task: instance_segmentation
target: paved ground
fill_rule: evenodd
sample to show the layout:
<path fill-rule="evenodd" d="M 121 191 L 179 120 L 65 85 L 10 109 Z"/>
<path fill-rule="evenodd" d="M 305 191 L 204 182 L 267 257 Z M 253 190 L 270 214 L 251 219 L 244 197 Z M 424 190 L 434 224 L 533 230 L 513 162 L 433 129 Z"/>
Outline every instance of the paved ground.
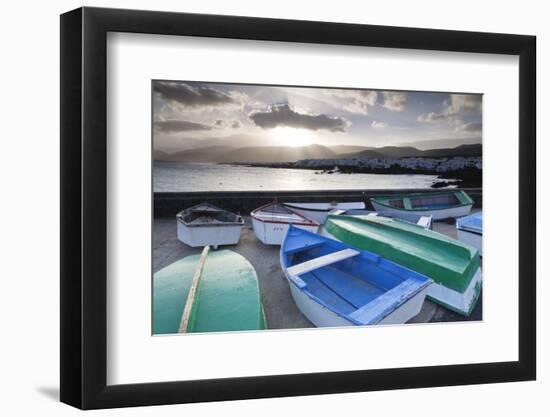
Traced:
<path fill-rule="evenodd" d="M 249 217 L 245 217 L 246 226 L 243 230 L 239 244 L 229 248 L 242 255 L 253 265 L 256 270 L 259 282 L 261 297 L 267 320 L 268 328 L 274 329 L 304 328 L 313 326 L 302 314 L 296 306 L 291 296 L 288 284 L 281 270 L 279 262 L 279 247 L 265 245 L 256 239 Z M 201 252 L 202 248 L 190 248 L 176 239 L 176 218 L 156 218 L 153 224 L 153 268 L 155 272 L 185 256 Z M 430 301 L 426 300 L 420 313 L 410 323 L 443 322 L 470 320 L 481 320 L 482 314 L 482 294 L 476 306 L 470 317 L 466 318 L 448 310 Z M 454 223 L 436 222 L 433 229 L 456 239 L 456 231 Z"/>

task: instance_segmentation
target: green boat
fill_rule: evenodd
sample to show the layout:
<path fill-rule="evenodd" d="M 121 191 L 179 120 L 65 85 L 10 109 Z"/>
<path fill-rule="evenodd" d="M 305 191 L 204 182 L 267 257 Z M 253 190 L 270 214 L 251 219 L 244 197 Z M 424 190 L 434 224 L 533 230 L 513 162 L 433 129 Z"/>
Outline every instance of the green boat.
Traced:
<path fill-rule="evenodd" d="M 466 192 L 459 190 L 445 190 L 447 191 L 426 192 L 403 194 L 396 194 L 384 196 L 377 196 L 370 199 L 371 203 L 376 210 L 382 214 L 388 214 L 392 217 L 397 217 L 405 220 L 412 221 L 420 215 L 428 216 L 432 216 L 433 220 L 440 220 L 450 218 L 458 218 L 468 215 L 474 203 L 470 196 Z"/>
<path fill-rule="evenodd" d="M 434 281 L 427 293 L 428 298 L 456 312 L 468 316 L 474 307 L 481 291 L 482 281 L 479 252 L 474 248 L 441 234 L 398 219 L 376 216 L 351 216 L 330 214 L 326 221 L 323 232 L 343 242 L 358 248 L 371 251 L 385 258 L 429 277 Z"/>
<path fill-rule="evenodd" d="M 164 334 L 216 332 L 254 330 L 266 329 L 266 321 L 260 298 L 258 280 L 253 266 L 242 256 L 230 250 L 210 251 L 208 245 L 200 255 L 191 255 L 173 263 L 153 275 L 153 335 Z"/>

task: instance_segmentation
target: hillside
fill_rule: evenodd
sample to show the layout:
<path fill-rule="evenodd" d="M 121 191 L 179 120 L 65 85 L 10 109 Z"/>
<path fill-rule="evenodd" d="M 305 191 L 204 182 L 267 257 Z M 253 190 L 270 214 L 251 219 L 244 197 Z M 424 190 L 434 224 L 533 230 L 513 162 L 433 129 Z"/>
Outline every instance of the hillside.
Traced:
<path fill-rule="evenodd" d="M 219 160 L 223 154 L 235 150 L 231 146 L 211 146 L 195 149 L 191 149 L 169 154 L 163 155 L 162 159 L 156 159 L 159 160 L 169 161 L 186 162 L 220 162 Z"/>
<path fill-rule="evenodd" d="M 278 146 L 256 147 L 249 147 L 236 149 L 222 156 L 220 162 L 256 162 L 260 163 L 269 162 L 284 162 L 295 161 L 303 159 L 319 159 L 332 158 L 336 157 L 336 153 L 327 147 L 319 145 L 311 145 L 302 147 L 282 147 Z"/>
<path fill-rule="evenodd" d="M 266 163 L 273 162 L 293 162 L 301 159 L 328 158 L 333 158 L 337 155 L 330 148 L 319 145 L 310 145 L 302 147 L 290 147 L 272 146 L 235 148 L 227 146 L 212 146 L 203 148 L 187 150 L 167 155 L 162 155 L 162 159 L 156 160 L 187 162 L 211 162 L 224 163 L 237 162 L 235 163 L 250 162 Z"/>
<path fill-rule="evenodd" d="M 391 146 L 376 148 L 371 148 L 343 145 L 331 147 L 313 144 L 301 147 L 263 146 L 235 147 L 220 145 L 191 149 L 169 154 L 161 151 L 154 151 L 154 159 L 161 161 L 192 162 L 235 163 L 253 162 L 258 163 L 270 163 L 293 162 L 305 159 L 348 159 L 422 157 L 482 156 L 482 144 L 463 145 L 453 148 L 422 150 L 408 146 Z M 358 152 L 348 152 L 358 150 Z"/>
<path fill-rule="evenodd" d="M 465 156 L 482 156 L 482 144 L 472 144 L 470 145 L 463 145 L 453 148 L 447 148 L 426 150 L 422 150 L 412 147 L 405 147 L 391 146 L 371 149 L 355 153 L 343 154 L 337 156 L 340 158 L 348 159 L 359 158 L 392 158 L 415 157 L 442 157 Z"/>

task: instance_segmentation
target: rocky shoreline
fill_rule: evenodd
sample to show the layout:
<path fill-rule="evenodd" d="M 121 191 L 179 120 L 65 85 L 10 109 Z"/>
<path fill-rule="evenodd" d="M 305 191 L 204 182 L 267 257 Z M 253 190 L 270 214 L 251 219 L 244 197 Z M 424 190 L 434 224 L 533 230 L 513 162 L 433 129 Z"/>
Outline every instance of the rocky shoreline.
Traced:
<path fill-rule="evenodd" d="M 423 175 L 437 175 L 437 178 L 441 180 L 432 184 L 431 188 L 441 188 L 449 186 L 455 186 L 463 188 L 475 188 L 482 187 L 482 169 L 468 167 L 468 168 L 450 170 L 443 172 L 433 169 L 418 169 L 403 167 L 395 165 L 385 168 L 375 168 L 362 166 L 342 165 L 319 165 L 313 166 L 303 165 L 298 162 L 288 162 L 286 163 L 272 163 L 268 164 L 262 163 L 240 163 L 234 164 L 257 167 L 314 170 L 315 174 L 322 175 L 364 173 L 369 174 L 410 175 L 414 174 Z"/>

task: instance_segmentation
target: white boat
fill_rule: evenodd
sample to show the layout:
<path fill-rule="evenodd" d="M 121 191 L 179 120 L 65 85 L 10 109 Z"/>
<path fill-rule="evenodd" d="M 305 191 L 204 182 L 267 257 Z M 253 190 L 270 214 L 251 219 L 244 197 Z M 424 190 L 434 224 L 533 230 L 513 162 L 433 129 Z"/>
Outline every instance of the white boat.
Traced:
<path fill-rule="evenodd" d="M 481 211 L 465 217 L 459 218 L 456 223 L 457 233 L 457 239 L 465 243 L 478 249 L 481 257 L 482 255 L 482 213 Z"/>
<path fill-rule="evenodd" d="M 334 210 L 356 210 L 365 209 L 365 202 L 332 202 L 310 203 L 290 202 L 286 202 L 283 204 L 296 212 L 307 218 L 315 221 L 320 224 L 324 223 L 329 213 Z"/>
<path fill-rule="evenodd" d="M 420 312 L 432 280 L 421 274 L 379 256 L 369 251 L 357 249 L 344 243 L 302 230 L 290 226 L 281 248 L 281 266 L 289 283 L 291 294 L 301 312 L 317 327 L 365 325 L 388 324 L 401 324 L 408 321 Z"/>
<path fill-rule="evenodd" d="M 355 209 L 347 210 L 332 210 L 329 214 L 337 215 L 360 216 L 379 216 L 383 217 L 394 218 L 395 217 L 391 213 L 383 211 L 379 212 L 370 210 Z M 411 214 L 408 221 L 417 225 L 425 229 L 433 229 L 433 223 L 431 215 L 427 215 Z"/>
<path fill-rule="evenodd" d="M 316 233 L 320 225 L 318 222 L 307 218 L 294 210 L 281 203 L 273 202 L 260 207 L 251 212 L 251 217 L 254 231 L 256 236 L 262 243 L 270 245 L 280 245 L 282 242 L 290 224 L 294 225 L 299 228 L 307 230 Z"/>
<path fill-rule="evenodd" d="M 376 211 L 383 212 L 390 214 L 394 217 L 413 222 L 415 217 L 419 215 L 431 215 L 434 221 L 450 218 L 456 218 L 468 215 L 474 203 L 470 196 L 462 190 L 449 190 L 448 191 L 428 192 L 405 194 L 397 194 L 372 197 L 370 200 Z"/>
<path fill-rule="evenodd" d="M 184 210 L 177 214 L 177 238 L 184 243 L 192 247 L 201 247 L 209 245 L 215 248 L 222 245 L 230 245 L 237 244 L 240 238 L 241 230 L 244 225 L 244 221 L 241 216 L 220 208 L 208 203 L 202 203 Z"/>

